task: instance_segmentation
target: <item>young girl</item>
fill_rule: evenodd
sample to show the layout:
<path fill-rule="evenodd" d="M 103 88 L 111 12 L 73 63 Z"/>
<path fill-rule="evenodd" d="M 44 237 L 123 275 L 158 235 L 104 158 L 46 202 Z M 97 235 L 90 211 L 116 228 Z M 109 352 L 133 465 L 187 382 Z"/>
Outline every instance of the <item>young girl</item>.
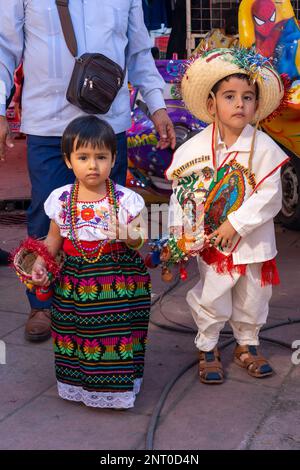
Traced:
<path fill-rule="evenodd" d="M 78 117 L 67 126 L 62 138 L 62 152 L 67 166 L 75 172 L 76 180 L 75 185 L 67 185 L 53 191 L 45 203 L 45 210 L 51 221 L 50 228 L 45 244 L 51 254 L 55 256 L 61 248 L 67 256 L 59 279 L 55 284 L 52 311 L 52 331 L 58 392 L 61 398 L 81 402 L 88 406 L 104 408 L 131 408 L 140 389 L 144 368 L 144 358 L 150 309 L 151 282 L 142 259 L 136 250 L 143 246 L 144 230 L 139 216 L 144 207 L 144 202 L 141 196 L 126 188 L 113 183 L 109 178 L 116 156 L 116 137 L 110 125 L 94 116 Z M 38 256 L 33 267 L 32 278 L 36 285 L 49 285 L 44 259 Z"/>

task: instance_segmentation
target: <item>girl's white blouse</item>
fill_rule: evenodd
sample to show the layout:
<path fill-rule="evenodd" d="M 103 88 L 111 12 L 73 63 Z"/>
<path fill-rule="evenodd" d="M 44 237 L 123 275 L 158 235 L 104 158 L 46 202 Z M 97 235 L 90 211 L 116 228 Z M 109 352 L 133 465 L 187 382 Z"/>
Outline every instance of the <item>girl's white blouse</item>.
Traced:
<path fill-rule="evenodd" d="M 77 212 L 76 227 L 79 239 L 85 241 L 93 241 L 106 239 L 105 230 L 107 230 L 109 225 L 110 213 L 108 199 L 109 198 L 105 197 L 99 200 L 91 202 L 83 201 L 78 201 L 77 206 Z M 44 207 L 47 216 L 59 226 L 60 230 L 61 236 L 65 238 L 70 238 L 70 227 L 71 225 L 69 208 L 70 204 L 70 196 L 72 185 L 68 184 L 53 191 L 45 202 Z M 125 225 L 129 223 L 141 213 L 145 207 L 144 199 L 138 194 L 131 190 L 120 185 L 115 185 L 116 196 L 119 202 L 119 206 L 118 219 L 120 224 Z"/>

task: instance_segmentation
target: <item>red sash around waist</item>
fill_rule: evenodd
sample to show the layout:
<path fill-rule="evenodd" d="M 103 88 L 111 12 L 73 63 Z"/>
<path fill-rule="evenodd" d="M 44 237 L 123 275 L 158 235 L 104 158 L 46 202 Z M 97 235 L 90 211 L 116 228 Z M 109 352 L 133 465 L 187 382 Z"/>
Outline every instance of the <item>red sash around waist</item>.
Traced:
<path fill-rule="evenodd" d="M 242 275 L 246 275 L 247 264 L 234 265 L 233 260 L 232 253 L 228 256 L 223 255 L 221 252 L 213 247 L 210 247 L 203 250 L 200 255 L 205 262 L 213 267 L 217 273 L 222 274 L 228 274 L 232 275 L 233 272 L 235 272 Z M 275 258 L 270 260 L 262 262 L 261 275 L 261 286 L 272 285 L 278 285 L 280 282 L 279 274 L 278 272 Z"/>

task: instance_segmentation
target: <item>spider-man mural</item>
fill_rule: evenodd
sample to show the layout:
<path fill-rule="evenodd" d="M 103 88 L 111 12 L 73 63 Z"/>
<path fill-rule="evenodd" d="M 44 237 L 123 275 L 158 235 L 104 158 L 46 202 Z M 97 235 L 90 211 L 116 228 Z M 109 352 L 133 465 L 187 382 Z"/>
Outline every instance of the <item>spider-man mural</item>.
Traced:
<path fill-rule="evenodd" d="M 285 20 L 280 22 L 276 22 L 276 7 L 272 0 L 265 0 L 263 1 L 257 0 L 253 3 L 252 10 L 252 16 L 254 21 L 254 25 L 257 49 L 265 56 L 269 57 L 273 55 L 285 23 Z"/>
<path fill-rule="evenodd" d="M 292 80 L 300 79 L 300 31 L 299 26 L 294 14 L 293 9 L 289 0 L 275 1 L 277 0 L 243 0 L 240 6 L 241 24 L 242 22 L 242 38 L 241 42 L 249 47 L 255 44 L 257 49 L 265 56 L 274 58 L 276 67 L 281 73 L 287 73 Z"/>

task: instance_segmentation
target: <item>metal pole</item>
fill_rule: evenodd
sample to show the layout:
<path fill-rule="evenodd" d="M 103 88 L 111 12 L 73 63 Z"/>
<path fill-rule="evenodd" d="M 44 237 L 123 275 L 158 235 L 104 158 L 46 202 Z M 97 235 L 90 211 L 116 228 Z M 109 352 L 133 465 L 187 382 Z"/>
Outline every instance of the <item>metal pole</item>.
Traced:
<path fill-rule="evenodd" d="M 192 40 L 191 35 L 191 0 L 186 0 L 186 42 L 187 58 L 189 58 L 190 57 L 192 52 L 191 43 Z"/>

